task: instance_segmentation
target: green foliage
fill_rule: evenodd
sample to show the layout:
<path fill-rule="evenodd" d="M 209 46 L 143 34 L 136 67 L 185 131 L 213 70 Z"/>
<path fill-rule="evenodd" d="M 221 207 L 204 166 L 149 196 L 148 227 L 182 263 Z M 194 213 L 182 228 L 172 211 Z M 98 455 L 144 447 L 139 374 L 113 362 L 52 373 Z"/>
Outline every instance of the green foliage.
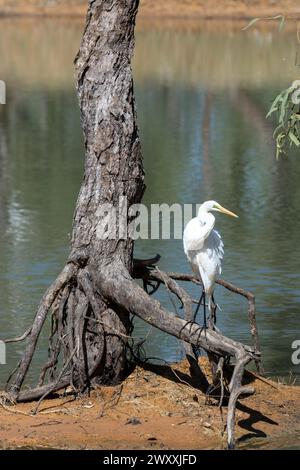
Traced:
<path fill-rule="evenodd" d="M 300 110 L 298 101 L 293 100 L 293 96 L 299 86 L 299 82 L 295 81 L 293 85 L 279 93 L 273 102 L 267 115 L 267 118 L 275 114 L 277 119 L 278 124 L 273 134 L 276 141 L 276 158 L 278 159 L 281 154 L 285 154 L 288 147 L 295 146 L 300 148 Z M 257 18 L 252 19 L 243 29 L 244 30 L 248 29 L 260 20 L 279 20 L 279 30 L 282 31 L 285 25 L 285 17 L 282 15 L 278 15 L 273 17 Z M 298 27 L 297 34 L 298 42 L 300 43 L 299 25 Z"/>
<path fill-rule="evenodd" d="M 277 96 L 272 104 L 268 113 L 267 118 L 275 114 L 278 122 L 278 125 L 274 132 L 274 137 L 276 141 L 276 158 L 278 159 L 281 154 L 285 154 L 287 148 L 293 145 L 300 148 L 300 112 L 299 105 L 294 103 L 292 97 L 297 87 L 293 84 L 292 86 L 284 90 Z"/>

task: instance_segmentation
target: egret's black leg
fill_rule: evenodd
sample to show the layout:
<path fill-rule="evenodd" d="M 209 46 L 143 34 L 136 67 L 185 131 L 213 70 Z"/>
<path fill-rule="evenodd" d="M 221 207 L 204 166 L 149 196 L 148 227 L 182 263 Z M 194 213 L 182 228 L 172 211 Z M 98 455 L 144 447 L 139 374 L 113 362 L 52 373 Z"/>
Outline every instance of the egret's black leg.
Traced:
<path fill-rule="evenodd" d="M 215 326 L 217 321 L 216 314 L 216 305 L 214 297 L 214 294 L 212 294 L 212 317 L 213 323 Z"/>
<path fill-rule="evenodd" d="M 205 291 L 203 291 L 203 295 L 204 305 L 203 304 L 204 310 L 204 319 L 203 326 L 205 330 L 207 329 L 207 325 L 206 310 L 206 300 Z"/>
<path fill-rule="evenodd" d="M 198 313 L 199 309 L 201 305 L 201 301 L 202 301 L 204 295 L 204 291 L 203 290 L 198 304 L 194 314 L 194 322 L 196 319 L 196 317 Z"/>
<path fill-rule="evenodd" d="M 210 327 L 217 332 L 220 332 L 216 325 L 217 321 L 217 314 L 216 316 L 217 310 L 217 304 L 215 303 L 214 294 L 212 294 L 211 301 L 211 310 L 210 315 L 211 313 L 210 323 Z"/>
<path fill-rule="evenodd" d="M 203 327 L 201 328 L 201 332 L 203 328 L 205 331 L 207 328 L 206 310 L 206 302 L 205 291 L 203 290 L 198 304 L 194 314 L 194 320 L 195 322 L 196 318 L 198 312 L 201 305 L 202 299 L 203 299 L 204 317 Z"/>

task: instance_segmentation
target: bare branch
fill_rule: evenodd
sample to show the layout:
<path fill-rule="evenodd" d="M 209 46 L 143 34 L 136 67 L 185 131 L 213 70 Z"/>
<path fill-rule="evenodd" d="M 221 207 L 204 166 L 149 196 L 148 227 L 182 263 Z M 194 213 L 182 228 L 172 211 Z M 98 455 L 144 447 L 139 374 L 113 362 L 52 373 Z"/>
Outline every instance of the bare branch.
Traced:
<path fill-rule="evenodd" d="M 9 343 L 20 342 L 24 340 L 30 335 L 32 328 L 32 326 L 30 326 L 21 336 L 14 338 L 4 340 L 4 343 Z"/>

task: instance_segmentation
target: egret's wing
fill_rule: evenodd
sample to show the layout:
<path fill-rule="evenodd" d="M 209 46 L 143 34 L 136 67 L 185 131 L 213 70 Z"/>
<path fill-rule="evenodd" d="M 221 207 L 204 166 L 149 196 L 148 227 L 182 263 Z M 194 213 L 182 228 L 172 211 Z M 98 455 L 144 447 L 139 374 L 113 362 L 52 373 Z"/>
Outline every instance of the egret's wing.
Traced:
<path fill-rule="evenodd" d="M 211 260 L 212 264 L 216 265 L 217 270 L 218 270 L 217 274 L 220 275 L 221 273 L 221 264 L 224 254 L 224 244 L 220 234 L 217 230 L 213 230 L 210 235 L 206 240 L 205 245 L 206 252 L 209 259 Z"/>
<path fill-rule="evenodd" d="M 211 232 L 213 225 L 211 227 L 207 224 L 201 225 L 198 218 L 192 218 L 186 226 L 184 231 L 183 238 L 184 251 L 187 256 L 189 252 L 194 252 L 202 249 L 204 245 L 204 242 L 207 238 Z"/>
<path fill-rule="evenodd" d="M 196 256 L 196 262 L 198 266 L 201 277 L 205 287 L 206 293 L 212 291 L 215 283 L 216 278 L 221 274 L 222 270 L 222 261 L 224 253 L 224 245 L 221 237 L 219 233 L 214 229 L 204 243 L 203 249 L 198 252 Z"/>

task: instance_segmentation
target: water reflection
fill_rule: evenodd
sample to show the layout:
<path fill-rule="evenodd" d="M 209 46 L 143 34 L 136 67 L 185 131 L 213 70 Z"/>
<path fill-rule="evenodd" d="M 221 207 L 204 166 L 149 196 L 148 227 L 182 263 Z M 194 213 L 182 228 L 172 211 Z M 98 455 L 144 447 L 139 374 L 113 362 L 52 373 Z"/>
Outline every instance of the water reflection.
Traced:
<path fill-rule="evenodd" d="M 277 32 L 228 32 L 197 28 L 192 30 L 176 31 L 139 30 L 134 65 L 139 118 L 146 172 L 147 189 L 145 203 L 198 203 L 209 198 L 214 198 L 241 215 L 238 222 L 218 216 L 218 226 L 225 240 L 226 252 L 223 277 L 256 292 L 259 324 L 266 367 L 270 374 L 287 375 L 290 370 L 296 375 L 300 369 L 291 364 L 291 343 L 299 334 L 299 256 L 300 162 L 296 155 L 275 162 L 271 124 L 265 120 L 265 114 L 271 100 L 278 90 L 295 78 L 293 35 L 287 34 L 279 36 Z M 79 44 L 82 26 L 80 22 L 2 20 L 0 34 L 0 78 L 6 80 L 8 88 L 7 105 L 0 108 L 0 312 L 1 337 L 16 336 L 27 328 L 40 297 L 64 262 L 67 253 L 74 206 L 82 176 L 83 150 L 77 102 L 74 90 L 72 61 Z M 217 297 L 222 310 L 219 315 L 220 327 L 231 337 L 250 342 L 245 302 L 218 288 Z M 161 241 L 150 240 L 136 243 L 137 256 L 151 256 L 158 252 L 163 255 L 161 267 L 170 270 L 189 271 L 179 240 Z M 151 329 L 146 346 L 147 354 L 169 360 L 179 359 L 182 347 L 176 340 Z M 22 352 L 23 345 L 9 345 L 8 365 L 0 368 L 1 384 Z M 44 331 L 35 365 L 45 358 L 47 335 Z M 150 328 L 137 321 L 136 336 L 143 336 Z M 165 294 L 159 298 L 170 308 L 169 295 Z M 198 297 L 197 288 L 192 288 L 193 297 Z M 37 373 L 33 366 L 31 378 Z"/>

